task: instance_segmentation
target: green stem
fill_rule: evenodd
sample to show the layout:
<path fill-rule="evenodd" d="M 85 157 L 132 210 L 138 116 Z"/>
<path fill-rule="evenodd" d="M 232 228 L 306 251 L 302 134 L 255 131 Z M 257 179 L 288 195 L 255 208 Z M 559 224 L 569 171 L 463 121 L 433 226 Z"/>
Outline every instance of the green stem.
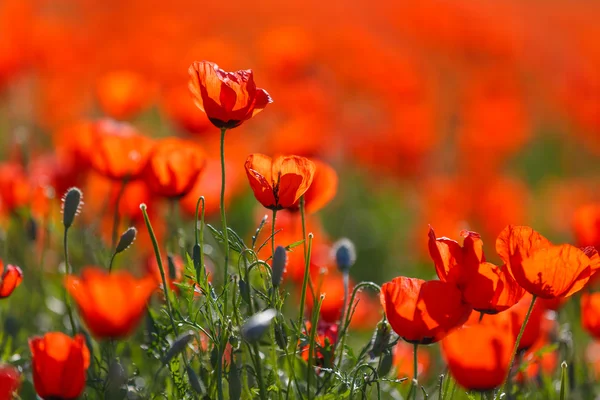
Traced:
<path fill-rule="evenodd" d="M 319 315 L 322 304 L 325 295 L 321 295 L 320 301 L 316 304 L 316 308 L 313 310 L 313 314 L 311 324 L 308 359 L 307 366 L 307 396 L 308 400 L 310 400 L 312 396 L 310 391 L 312 374 L 313 374 L 313 357 L 315 349 L 315 340 L 317 329 Z"/>
<path fill-rule="evenodd" d="M 197 202 L 195 214 L 195 225 L 194 229 L 195 235 L 195 244 L 199 246 L 199 261 L 200 265 L 196 266 L 196 283 L 199 284 L 200 283 L 201 271 L 203 271 L 204 265 L 204 250 L 203 248 L 204 242 L 203 238 L 205 209 L 205 199 L 202 195 Z M 198 228 L 198 224 L 199 208 L 201 203 L 202 205 L 202 209 L 200 222 L 200 226 Z"/>
<path fill-rule="evenodd" d="M 275 227 L 276 223 L 277 209 L 273 209 L 272 214 L 273 215 L 272 219 L 271 242 L 271 248 L 272 252 L 271 259 L 271 266 L 273 266 L 275 251 Z M 272 295 L 271 300 L 272 306 L 276 306 L 277 292 L 277 287 L 273 286 L 272 291 Z"/>
<path fill-rule="evenodd" d="M 532 300 L 519 333 L 516 339 L 509 366 L 505 380 L 502 387 L 502 392 L 506 392 L 506 387 L 508 383 L 510 375 L 519 346 L 521 340 L 525 330 L 528 321 L 532 312 L 537 296 L 533 294 Z"/>
<path fill-rule="evenodd" d="M 417 397 L 418 385 L 418 352 L 417 354 L 418 348 L 418 344 L 414 342 L 413 353 L 413 380 L 414 388 L 413 399 L 417 400 L 416 399 Z"/>
<path fill-rule="evenodd" d="M 300 310 L 298 320 L 298 328 L 297 337 L 300 337 L 300 333 L 302 329 L 306 296 L 307 287 L 309 275 L 309 269 L 312 244 L 313 236 L 311 232 L 308 236 L 308 243 L 306 255 L 305 260 L 305 267 L 304 276 L 301 294 L 300 306 Z"/>
<path fill-rule="evenodd" d="M 120 203 L 124 193 L 128 179 L 124 177 L 116 199 L 114 214 L 113 219 L 113 223 L 111 241 L 111 249 L 115 248 L 117 241 L 118 231 L 120 223 L 120 213 L 119 211 Z"/>
<path fill-rule="evenodd" d="M 267 400 L 267 393 L 264 381 L 262 374 L 262 364 L 261 360 L 259 347 L 257 342 L 253 342 L 253 348 L 255 353 L 256 367 L 257 378 L 259 385 L 259 395 L 262 400 Z"/>
<path fill-rule="evenodd" d="M 225 243 L 225 253 L 223 284 L 225 286 L 224 299 L 224 314 L 228 315 L 228 295 L 226 287 L 227 286 L 228 276 L 229 247 L 228 234 L 225 209 L 225 192 L 226 182 L 225 159 L 225 148 L 224 150 L 225 140 L 226 128 L 221 128 L 220 152 L 221 162 L 221 182 L 220 205 L 223 238 Z"/>
<path fill-rule="evenodd" d="M 65 228 L 64 232 L 63 243 L 65 263 L 65 275 L 64 273 L 65 279 L 71 273 L 69 260 L 68 249 L 68 228 Z M 77 330 L 74 320 L 72 309 L 68 294 L 66 287 L 64 289 L 64 296 L 65 304 L 67 311 L 71 327 L 72 333 L 74 335 L 76 334 Z"/>

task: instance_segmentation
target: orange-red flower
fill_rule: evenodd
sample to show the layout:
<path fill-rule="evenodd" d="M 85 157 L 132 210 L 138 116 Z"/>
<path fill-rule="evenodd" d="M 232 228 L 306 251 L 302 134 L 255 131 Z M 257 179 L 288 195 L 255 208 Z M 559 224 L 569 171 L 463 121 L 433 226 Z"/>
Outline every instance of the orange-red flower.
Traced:
<path fill-rule="evenodd" d="M 264 207 L 276 210 L 291 208 L 310 187 L 315 173 L 315 164 L 306 158 L 298 156 L 279 156 L 274 159 L 265 155 L 256 153 L 249 156 L 245 163 L 245 167 L 249 182 L 256 198 Z"/>
<path fill-rule="evenodd" d="M 600 293 L 584 293 L 581 297 L 581 319 L 583 328 L 596 339 L 600 339 Z"/>
<path fill-rule="evenodd" d="M 510 325 L 510 317 L 504 314 L 492 316 L 487 316 L 478 324 L 468 325 L 456 330 L 444 338 L 441 343 L 442 354 L 454 379 L 462 386 L 469 390 L 485 391 L 494 389 L 502 384 L 508 372 L 512 351 L 515 341 Z"/>
<path fill-rule="evenodd" d="M 155 194 L 170 198 L 176 198 L 184 196 L 191 191 L 199 176 L 206 164 L 206 156 L 204 150 L 193 142 L 176 138 L 167 138 L 156 142 L 148 162 L 145 177 L 145 179 L 149 187 Z"/>
<path fill-rule="evenodd" d="M 32 355 L 32 365 L 34 385 L 37 395 L 43 399 L 57 399 L 72 400 L 78 398 L 85 388 L 86 372 L 90 363 L 90 354 L 85 342 L 84 336 L 80 334 L 72 338 L 60 332 L 50 332 L 41 337 L 35 337 L 29 340 L 29 345 Z"/>
<path fill-rule="evenodd" d="M 536 302 L 529 318 L 519 345 L 519 350 L 528 349 L 540 338 L 540 327 L 545 310 L 542 302 Z M 532 301 L 532 294 L 526 293 L 520 301 L 505 312 L 510 316 L 512 322 L 511 324 L 514 337 L 517 337 L 520 330 L 525 320 L 525 317 Z"/>
<path fill-rule="evenodd" d="M 600 252 L 600 203 L 596 204 L 589 204 L 579 207 L 575 212 L 573 218 L 573 229 L 575 236 L 577 245 L 582 247 L 589 246 L 595 246 Z"/>
<path fill-rule="evenodd" d="M 506 263 L 510 272 L 517 282 L 526 290 L 534 295 L 545 298 L 567 297 L 582 289 L 596 270 L 600 269 L 600 258 L 593 260 L 589 257 L 597 254 L 591 247 L 585 251 L 567 244 L 554 246 L 546 239 L 529 227 L 518 227 L 508 226 L 501 233 L 497 240 L 497 252 Z"/>
<path fill-rule="evenodd" d="M 127 272 L 120 271 L 110 274 L 103 269 L 94 267 L 85 267 L 82 272 L 80 278 L 72 275 L 67 276 L 65 283 L 66 289 L 76 301 L 81 315 L 92 335 L 100 339 L 107 338 L 121 338 L 130 335 L 138 324 L 144 314 L 146 305 L 150 297 L 157 287 L 157 283 L 154 277 L 149 275 L 141 279 L 137 279 Z"/>
<path fill-rule="evenodd" d="M 2 275 L 0 285 L 0 298 L 5 298 L 11 295 L 14 290 L 20 285 L 23 279 L 23 275 L 22 270 L 18 267 L 10 264 L 5 267 Z M 3 269 L 3 264 L 0 259 L 0 269 Z"/>
<path fill-rule="evenodd" d="M 382 285 L 380 299 L 385 311 L 388 320 L 396 333 L 408 342 L 413 343 L 427 344 L 439 341 L 453 329 L 465 322 L 473 309 L 463 302 L 460 290 L 454 285 L 446 282 L 438 281 L 424 281 L 420 279 L 402 277 L 398 277 Z"/>
<path fill-rule="evenodd" d="M 240 125 L 264 109 L 272 100 L 267 92 L 263 89 L 257 88 L 251 70 L 242 70 L 234 72 L 227 72 L 219 68 L 217 64 L 206 61 L 192 63 L 188 71 L 190 77 L 189 88 L 196 106 L 205 113 L 210 121 L 217 127 L 223 129 L 231 129 Z"/>
<path fill-rule="evenodd" d="M 2 364 L 4 365 L 0 365 L 0 399 L 4 399 L 8 400 L 14 398 L 14 394 L 18 391 L 21 382 L 21 375 L 17 368 L 7 364 Z"/>
<path fill-rule="evenodd" d="M 557 329 L 557 322 L 555 318 L 555 314 L 551 311 L 547 311 L 543 313 L 540 323 L 540 334 L 538 338 L 523 356 L 521 363 L 526 369 L 517 375 L 517 380 L 522 382 L 525 378 L 532 379 L 542 374 L 549 375 L 555 371 L 558 365 L 558 353 L 557 349 L 552 350 L 547 347 L 552 346 L 552 339 Z"/>
<path fill-rule="evenodd" d="M 316 366 L 323 367 L 330 367 L 334 356 L 333 349 L 338 337 L 338 325 L 333 323 L 319 322 L 317 326 L 313 359 Z M 308 343 L 301 345 L 301 356 L 307 363 L 308 361 L 310 347 Z M 312 324 L 309 321 L 305 322 L 306 328 L 304 332 L 307 337 L 310 336 Z"/>
<path fill-rule="evenodd" d="M 26 174 L 23 168 L 20 164 L 12 162 L 8 162 L 0 164 L 0 199 L 2 202 L 2 207 L 8 212 L 13 212 L 17 209 L 28 205 L 30 200 L 31 190 Z"/>
<path fill-rule="evenodd" d="M 108 119 L 99 120 L 94 126 L 93 135 L 93 141 L 94 149 L 90 153 L 90 161 L 93 168 L 102 175 L 108 178 L 116 180 L 133 180 L 138 178 L 142 173 L 145 168 L 153 146 L 153 141 L 137 132 L 131 125 L 125 123 L 121 123 Z"/>
<path fill-rule="evenodd" d="M 152 100 L 154 93 L 154 86 L 149 83 L 139 74 L 132 71 L 124 70 L 110 72 L 102 76 L 98 81 L 96 89 L 99 103 L 103 111 L 110 117 L 123 120 L 134 116 L 148 106 Z"/>
<path fill-rule="evenodd" d="M 311 160 L 315 165 L 314 177 L 310 186 L 304 195 L 305 205 L 305 209 L 307 213 L 315 213 L 327 205 L 336 195 L 338 186 L 338 177 L 336 171 L 329 165 L 319 160 L 311 159 Z M 299 201 L 291 208 L 295 210 L 299 210 Z"/>
<path fill-rule="evenodd" d="M 413 379 L 414 371 L 413 358 L 414 346 L 402 341 L 398 341 L 393 350 L 393 364 L 396 370 L 396 374 L 399 379 L 408 377 L 409 379 Z M 419 346 L 417 350 L 417 371 L 419 379 L 422 381 L 426 380 L 431 364 L 431 356 L 428 350 L 423 346 Z"/>
<path fill-rule="evenodd" d="M 505 265 L 500 267 L 485 261 L 483 250 L 483 243 L 478 233 L 467 231 L 461 232 L 464 242 L 462 248 L 458 242 L 445 237 L 436 238 L 433 230 L 430 226 L 428 244 L 430 255 L 434 262 L 438 276 L 443 281 L 455 283 L 462 292 L 464 301 L 468 303 L 477 311 L 489 314 L 495 314 L 509 308 L 515 304 L 522 298 L 524 291 L 508 272 Z"/>

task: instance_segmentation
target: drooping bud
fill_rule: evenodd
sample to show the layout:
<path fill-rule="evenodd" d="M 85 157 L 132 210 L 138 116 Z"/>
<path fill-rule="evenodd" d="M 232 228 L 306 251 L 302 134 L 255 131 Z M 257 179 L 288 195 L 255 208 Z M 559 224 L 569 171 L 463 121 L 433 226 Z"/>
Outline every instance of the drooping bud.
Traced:
<path fill-rule="evenodd" d="M 168 270 L 169 274 L 169 279 L 173 280 L 177 279 L 177 271 L 174 258 L 172 254 L 168 254 L 167 257 Z"/>
<path fill-rule="evenodd" d="M 388 349 L 383 352 L 382 357 L 377 370 L 378 374 L 378 376 L 383 377 L 387 376 L 391 369 L 393 364 L 393 357 L 392 352 Z"/>
<path fill-rule="evenodd" d="M 284 271 L 286 267 L 287 261 L 287 255 L 285 247 L 281 246 L 277 246 L 274 253 L 272 260 L 272 270 L 271 274 L 272 280 L 272 285 L 277 288 L 281 283 Z"/>
<path fill-rule="evenodd" d="M 115 254 L 119 254 L 129 248 L 136 239 L 137 231 L 136 227 L 129 227 L 121 236 L 115 250 Z"/>
<path fill-rule="evenodd" d="M 339 270 L 344 273 L 348 271 L 354 264 L 356 260 L 356 252 L 354 244 L 350 240 L 346 238 L 342 238 L 333 244 L 332 249 L 333 257 Z"/>
<path fill-rule="evenodd" d="M 240 378 L 240 374 L 241 372 L 239 368 L 235 359 L 232 353 L 231 358 L 230 368 L 228 376 L 229 386 L 229 398 L 232 400 L 238 400 L 241 398 L 242 388 L 242 384 Z"/>
<path fill-rule="evenodd" d="M 176 338 L 167 352 L 163 359 L 163 364 L 168 364 L 173 358 L 184 350 L 190 342 L 195 336 L 193 331 L 187 331 Z"/>
<path fill-rule="evenodd" d="M 371 349 L 369 354 L 372 359 L 376 357 L 381 355 L 388 346 L 391 336 L 391 327 L 389 323 L 385 321 L 378 322 L 378 324 L 374 335 L 371 344 Z"/>
<path fill-rule="evenodd" d="M 250 342 L 254 342 L 258 341 L 265 332 L 266 332 L 270 325 L 272 320 L 276 317 L 277 313 L 276 309 L 267 309 L 267 310 L 257 313 L 249 318 L 243 325 L 241 330 L 242 336 L 246 341 Z"/>
<path fill-rule="evenodd" d="M 82 193 L 80 189 L 74 187 L 67 190 L 62 200 L 63 224 L 67 230 L 73 223 L 76 215 L 78 215 L 81 209 L 82 201 Z"/>
<path fill-rule="evenodd" d="M 190 385 L 195 392 L 199 394 L 204 394 L 205 390 L 204 386 L 195 372 L 189 364 L 186 368 L 186 370 L 190 384 Z"/>

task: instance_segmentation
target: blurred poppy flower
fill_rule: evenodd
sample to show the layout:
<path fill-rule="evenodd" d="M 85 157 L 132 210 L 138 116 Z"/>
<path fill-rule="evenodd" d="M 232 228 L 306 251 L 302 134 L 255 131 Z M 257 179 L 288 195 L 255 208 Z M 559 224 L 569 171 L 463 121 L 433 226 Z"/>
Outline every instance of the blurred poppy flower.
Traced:
<path fill-rule="evenodd" d="M 30 200 L 31 190 L 26 173 L 21 165 L 13 162 L 7 162 L 0 164 L 0 199 L 2 202 L 2 208 L 7 212 L 12 213 L 17 209 L 28 205 Z"/>
<path fill-rule="evenodd" d="M 185 267 L 182 258 L 177 255 L 172 255 L 169 257 L 164 257 L 162 261 L 163 267 L 165 270 L 165 277 L 168 285 L 171 290 L 178 292 L 179 289 L 177 284 L 182 282 Z M 155 277 L 156 282 L 162 282 L 162 278 L 160 273 L 160 269 L 156 258 L 154 254 L 147 257 L 146 266 L 146 273 Z M 173 264 L 169 265 L 169 258 Z M 162 283 L 161 285 L 160 284 L 162 290 Z"/>
<path fill-rule="evenodd" d="M 510 226 L 503 230 L 497 240 L 497 251 L 506 263 L 515 280 L 527 291 L 542 298 L 567 297 L 582 289 L 596 270 L 600 268 L 600 262 L 593 262 L 587 254 L 582 250 L 567 244 L 556 246 L 551 245 L 549 241 L 529 227 L 516 227 Z"/>
<path fill-rule="evenodd" d="M 160 196 L 171 198 L 178 198 L 184 196 L 190 192 L 196 182 L 206 163 L 206 155 L 203 149 L 199 146 L 192 142 L 176 138 L 166 138 L 156 142 L 150 156 L 144 178 L 152 192 Z"/>
<path fill-rule="evenodd" d="M 85 388 L 86 380 L 86 372 L 90 364 L 90 354 L 85 342 L 84 336 L 80 334 L 72 338 L 60 332 L 50 332 L 41 337 L 35 337 L 29 340 L 29 345 L 32 355 L 32 365 L 34 385 L 37 395 L 44 399 L 58 399 L 73 400 L 79 397 Z"/>
<path fill-rule="evenodd" d="M 455 285 L 440 281 L 424 281 L 419 279 L 403 277 L 398 277 L 382 285 L 380 299 L 388 319 L 395 332 L 409 343 L 428 344 L 439 341 L 453 329 L 459 326 L 466 321 L 472 311 L 471 307 L 462 302 L 461 292 Z"/>
<path fill-rule="evenodd" d="M 585 353 L 585 358 L 587 363 L 591 368 L 592 376 L 597 380 L 600 376 L 600 341 L 594 340 L 589 343 L 586 348 Z"/>
<path fill-rule="evenodd" d="M 94 150 L 90 152 L 90 160 L 92 168 L 105 177 L 115 180 L 133 180 L 138 178 L 142 173 L 147 164 L 150 153 L 153 147 L 153 141 L 137 132 L 131 125 L 125 123 L 121 123 L 108 119 L 104 119 L 95 123 L 93 131 L 93 136 Z"/>
<path fill-rule="evenodd" d="M 336 195 L 338 186 L 338 177 L 336 171 L 330 166 L 324 162 L 315 159 L 311 159 L 315 166 L 315 170 L 312 182 L 307 190 L 304 194 L 305 206 L 305 211 L 308 213 L 315 213 L 327 205 Z M 291 209 L 294 210 L 299 210 L 300 205 L 298 200 Z"/>
<path fill-rule="evenodd" d="M 398 341 L 393 350 L 393 364 L 396 369 L 396 374 L 399 379 L 407 377 L 413 379 L 414 370 L 413 359 L 414 346 L 402 341 Z M 426 380 L 431 367 L 431 356 L 429 351 L 423 346 L 417 348 L 417 370 L 419 379 L 422 381 Z"/>
<path fill-rule="evenodd" d="M 465 326 L 452 332 L 441 341 L 442 354 L 454 379 L 463 387 L 468 390 L 488 391 L 498 387 L 502 384 L 507 374 L 515 341 L 510 324 L 510 317 L 503 314 L 493 316 L 486 316 L 481 323 Z"/>
<path fill-rule="evenodd" d="M 132 333 L 144 314 L 147 302 L 157 287 L 157 283 L 154 277 L 148 275 L 141 279 L 137 279 L 127 272 L 119 271 L 110 274 L 103 269 L 94 267 L 87 267 L 82 270 L 81 277 L 70 275 L 66 278 L 65 287 L 77 303 L 81 316 L 93 336 L 100 339 L 109 338 L 113 339 L 125 337 Z"/>
<path fill-rule="evenodd" d="M 534 306 L 524 331 L 523 335 L 519 344 L 519 350 L 528 349 L 539 339 L 541 322 L 545 311 L 542 302 L 536 302 Z M 515 338 L 517 337 L 523 324 L 532 300 L 532 294 L 526 293 L 520 301 L 505 312 L 509 314 L 511 321 L 511 325 L 513 330 L 513 334 Z"/>
<path fill-rule="evenodd" d="M 245 163 L 246 172 L 251 187 L 257 200 L 265 207 L 274 210 L 278 210 L 292 207 L 309 188 L 313 180 L 315 172 L 315 164 L 306 158 L 297 156 L 278 156 L 274 160 L 270 157 L 258 153 L 249 155 Z"/>
<path fill-rule="evenodd" d="M 583 328 L 592 336 L 596 339 L 600 339 L 600 293 L 583 293 L 581 296 L 581 319 Z"/>
<path fill-rule="evenodd" d="M 559 354 L 555 342 L 553 349 L 553 344 L 556 330 L 558 325 L 555 317 L 555 313 L 551 311 L 546 311 L 543 315 L 541 320 L 539 337 L 523 356 L 521 362 L 522 363 L 521 372 L 517 374 L 517 381 L 521 382 L 527 379 L 533 379 L 542 375 L 551 375 L 556 369 L 558 365 L 558 358 Z"/>
<path fill-rule="evenodd" d="M 107 73 L 100 77 L 97 82 L 96 91 L 99 103 L 103 111 L 109 116 L 116 119 L 125 120 L 134 116 L 148 106 L 152 100 L 155 93 L 155 87 L 138 73 L 126 70 L 120 70 Z"/>
<path fill-rule="evenodd" d="M 166 91 L 162 96 L 162 108 L 170 120 L 178 127 L 187 133 L 196 134 L 200 134 L 206 132 L 211 126 L 210 122 L 205 116 L 198 112 L 197 107 L 190 100 L 189 90 L 184 86 L 175 86 Z"/>
<path fill-rule="evenodd" d="M 334 323 L 320 322 L 317 325 L 317 329 L 315 339 L 315 353 L 313 357 L 316 366 L 321 367 L 331 367 L 334 355 L 334 346 L 338 337 L 338 325 Z M 303 345 L 301 340 L 301 357 L 308 363 L 310 345 L 307 343 Z M 311 335 L 312 324 L 308 321 L 305 321 L 306 329 L 303 333 L 307 336 Z"/>
<path fill-rule="evenodd" d="M 2 364 L 0 367 L 0 399 L 13 399 L 20 386 L 21 382 L 21 375 L 18 369 L 8 364 Z"/>
<path fill-rule="evenodd" d="M 598 204 L 590 204 L 579 207 L 575 212 L 573 218 L 573 229 L 577 245 L 582 247 L 589 246 L 595 246 L 600 252 L 600 203 Z"/>
<path fill-rule="evenodd" d="M 333 273 L 320 276 L 318 282 L 313 282 L 316 292 L 315 296 L 324 295 L 320 311 L 320 320 L 327 323 L 337 324 L 341 316 L 344 305 L 344 287 L 342 275 Z M 308 295 L 306 299 L 307 305 L 307 315 L 311 316 L 313 305 L 313 296 Z M 348 297 L 347 302 L 351 294 L 352 288 L 349 287 Z"/>
<path fill-rule="evenodd" d="M 188 86 L 197 107 L 205 113 L 210 121 L 219 129 L 231 129 L 240 125 L 264 109 L 272 100 L 267 92 L 263 89 L 257 88 L 251 70 L 242 70 L 235 72 L 227 72 L 221 69 L 214 63 L 206 61 L 192 63 L 189 69 L 190 80 Z"/>
<path fill-rule="evenodd" d="M 12 293 L 21 283 L 23 279 L 23 272 L 19 267 L 15 266 L 9 264 L 5 267 L 1 277 L 0 288 L 0 298 L 4 298 L 9 297 Z M 0 269 L 3 268 L 3 264 L 0 259 Z"/>

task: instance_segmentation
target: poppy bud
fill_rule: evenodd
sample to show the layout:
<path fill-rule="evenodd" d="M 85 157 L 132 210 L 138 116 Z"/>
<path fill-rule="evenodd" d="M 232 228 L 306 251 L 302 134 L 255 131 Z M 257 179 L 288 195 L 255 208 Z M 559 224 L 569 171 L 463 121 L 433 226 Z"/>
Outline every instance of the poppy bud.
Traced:
<path fill-rule="evenodd" d="M 274 287 L 278 287 L 281 283 L 282 278 L 287 262 L 287 256 L 285 248 L 282 246 L 277 246 L 274 253 L 272 261 L 272 273 L 271 275 L 272 279 L 272 283 Z"/>
<path fill-rule="evenodd" d="M 228 375 L 229 387 L 229 399 L 236 400 L 241 398 L 241 390 L 242 386 L 240 378 L 240 370 L 235 360 L 232 355 L 231 364 Z"/>
<path fill-rule="evenodd" d="M 276 342 L 280 348 L 280 349 L 284 350 L 287 349 L 288 340 L 287 335 L 285 329 L 283 325 L 280 321 L 277 321 L 275 327 L 275 338 Z"/>
<path fill-rule="evenodd" d="M 205 392 L 204 386 L 195 372 L 189 364 L 186 368 L 186 370 L 190 384 L 190 385 L 195 392 L 199 394 L 204 394 Z"/>
<path fill-rule="evenodd" d="M 129 227 L 121 236 L 115 250 L 115 254 L 119 254 L 129 248 L 136 238 L 137 233 L 137 229 L 134 227 Z"/>
<path fill-rule="evenodd" d="M 369 354 L 372 359 L 382 354 L 387 347 L 389 343 L 391 336 L 391 326 L 385 321 L 381 321 L 378 325 L 374 336 L 372 340 L 372 346 L 371 350 Z"/>
<path fill-rule="evenodd" d="M 189 343 L 194 337 L 194 332 L 190 330 L 178 336 L 169 349 L 163 359 L 163 364 L 168 364 L 175 356 L 183 351 Z"/>
<path fill-rule="evenodd" d="M 174 258 L 172 254 L 168 254 L 167 256 L 169 277 L 170 280 L 175 280 L 177 277 L 177 269 L 175 263 Z"/>
<path fill-rule="evenodd" d="M 80 189 L 73 187 L 68 190 L 63 197 L 62 202 L 63 200 L 62 212 L 63 210 L 63 223 L 64 227 L 68 229 L 72 224 L 76 215 L 78 215 L 81 209 L 82 201 L 82 193 Z"/>
<path fill-rule="evenodd" d="M 248 319 L 245 323 L 242 328 L 242 336 L 246 341 L 251 342 L 257 342 L 260 338 L 269 327 L 271 322 L 275 317 L 277 315 L 277 311 L 274 309 L 267 309 L 267 310 L 257 313 Z"/>
<path fill-rule="evenodd" d="M 249 304 L 251 300 L 250 299 L 250 289 L 247 283 L 242 279 L 240 279 L 239 283 L 239 287 L 240 293 L 245 302 Z"/>
<path fill-rule="evenodd" d="M 393 364 L 393 356 L 391 351 L 386 349 L 383 353 L 377 372 L 379 377 L 385 377 L 390 371 Z"/>
<path fill-rule="evenodd" d="M 333 246 L 332 250 L 338 269 L 342 272 L 347 272 L 354 264 L 356 260 L 356 253 L 354 245 L 350 240 L 346 238 L 339 239 Z"/>
<path fill-rule="evenodd" d="M 199 244 L 195 244 L 193 247 L 193 251 L 192 255 L 193 261 L 194 266 L 197 273 L 200 272 L 202 266 L 201 265 L 201 248 Z"/>

